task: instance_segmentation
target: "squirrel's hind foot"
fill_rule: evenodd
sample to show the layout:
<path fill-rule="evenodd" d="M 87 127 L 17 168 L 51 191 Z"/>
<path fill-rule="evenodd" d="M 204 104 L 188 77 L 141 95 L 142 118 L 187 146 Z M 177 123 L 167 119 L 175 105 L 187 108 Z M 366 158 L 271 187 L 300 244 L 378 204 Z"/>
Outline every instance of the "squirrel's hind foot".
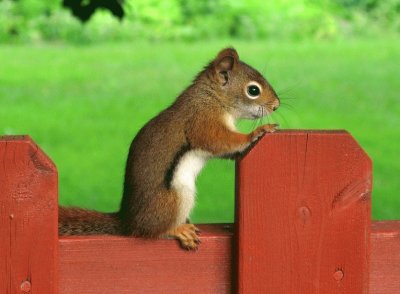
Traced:
<path fill-rule="evenodd" d="M 197 227 L 192 224 L 182 224 L 176 228 L 171 230 L 167 232 L 168 235 L 173 237 L 179 240 L 182 247 L 183 248 L 189 250 L 197 250 L 198 246 L 201 242 L 197 234 L 201 232 L 200 231 Z"/>

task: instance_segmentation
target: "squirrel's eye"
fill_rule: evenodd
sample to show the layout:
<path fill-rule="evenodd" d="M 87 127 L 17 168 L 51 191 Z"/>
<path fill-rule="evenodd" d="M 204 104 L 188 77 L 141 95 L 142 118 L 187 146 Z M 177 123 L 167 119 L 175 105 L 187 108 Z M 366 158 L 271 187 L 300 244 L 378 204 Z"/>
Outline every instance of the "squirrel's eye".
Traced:
<path fill-rule="evenodd" d="M 259 85 L 254 82 L 247 86 L 246 93 L 247 97 L 251 99 L 255 99 L 258 98 L 261 92 Z"/>
<path fill-rule="evenodd" d="M 260 94 L 260 90 L 257 86 L 253 85 L 252 85 L 248 87 L 247 91 L 249 95 L 255 97 L 253 96 L 258 96 Z"/>

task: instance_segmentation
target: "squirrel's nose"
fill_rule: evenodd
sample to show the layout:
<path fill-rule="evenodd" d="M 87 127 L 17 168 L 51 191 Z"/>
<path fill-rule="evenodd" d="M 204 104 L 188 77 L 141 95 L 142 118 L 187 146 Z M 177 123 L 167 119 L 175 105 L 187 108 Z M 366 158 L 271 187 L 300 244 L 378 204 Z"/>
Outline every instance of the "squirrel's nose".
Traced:
<path fill-rule="evenodd" d="M 272 106 L 272 110 L 274 111 L 279 108 L 280 103 L 279 99 L 277 99 L 273 102 Z"/>

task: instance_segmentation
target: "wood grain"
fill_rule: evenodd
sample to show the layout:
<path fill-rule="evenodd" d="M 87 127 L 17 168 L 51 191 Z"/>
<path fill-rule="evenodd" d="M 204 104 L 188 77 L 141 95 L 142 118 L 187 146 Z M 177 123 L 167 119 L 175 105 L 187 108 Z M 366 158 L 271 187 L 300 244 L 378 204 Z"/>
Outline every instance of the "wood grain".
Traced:
<path fill-rule="evenodd" d="M 343 131 L 327 132 L 315 132 L 297 131 L 295 132 L 280 132 L 266 135 L 243 159 L 237 162 L 237 194 L 236 203 L 238 292 L 243 293 L 368 293 L 368 254 L 370 219 L 371 161 L 349 134 Z"/>
<path fill-rule="evenodd" d="M 231 281 L 232 239 L 231 226 L 223 225 L 198 225 L 202 231 L 201 238 L 202 243 L 196 252 L 186 251 L 180 248 L 176 240 L 147 240 L 136 238 L 101 236 L 91 237 L 60 237 L 60 257 L 59 261 L 60 275 L 60 293 L 64 294 L 89 293 L 195 293 L 203 294 L 208 293 L 231 293 Z"/>
<path fill-rule="evenodd" d="M 369 284 L 370 286 L 370 293 L 375 294 L 400 294 L 400 221 L 380 221 L 376 222 L 373 222 L 371 236 L 371 266 L 370 264 L 371 271 Z"/>
<path fill-rule="evenodd" d="M 8 136 L 0 138 L 0 293 L 58 293 L 57 286 L 57 252 L 58 246 L 57 223 L 57 174 L 55 166 L 33 142 L 28 136 Z"/>
<path fill-rule="evenodd" d="M 370 223 L 371 162 L 347 132 L 291 131 L 267 136 L 237 164 L 237 187 L 236 234 L 232 233 L 232 225 L 200 225 L 202 243 L 198 252 L 188 252 L 181 249 L 176 241 L 163 239 L 154 241 L 114 236 L 64 237 L 57 239 L 57 173 L 54 164 L 27 136 L 14 136 L 0 137 L 0 293 L 36 293 L 40 294 L 69 293 L 252 293 L 367 293 L 378 294 L 400 294 L 400 221 L 381 221 Z"/>
<path fill-rule="evenodd" d="M 200 226 L 204 232 L 202 236 L 203 243 L 198 252 L 188 252 L 182 251 L 174 240 L 168 240 L 148 241 L 131 238 L 102 236 L 92 237 L 62 237 L 59 242 L 60 248 L 60 287 L 61 293 L 187 293 L 230 293 L 234 291 L 235 280 L 231 274 L 231 268 L 236 264 L 232 256 L 231 246 L 234 236 L 230 231 L 231 225 L 222 225 L 214 224 Z M 371 242 L 370 290 L 370 294 L 400 294 L 400 221 L 372 222 Z M 296 293 L 303 293 L 299 290 L 294 289 L 286 294 Z M 267 293 L 282 293 L 271 290 Z M 336 274 L 336 278 L 340 278 L 341 274 Z M 249 274 L 255 274 L 252 270 Z"/>

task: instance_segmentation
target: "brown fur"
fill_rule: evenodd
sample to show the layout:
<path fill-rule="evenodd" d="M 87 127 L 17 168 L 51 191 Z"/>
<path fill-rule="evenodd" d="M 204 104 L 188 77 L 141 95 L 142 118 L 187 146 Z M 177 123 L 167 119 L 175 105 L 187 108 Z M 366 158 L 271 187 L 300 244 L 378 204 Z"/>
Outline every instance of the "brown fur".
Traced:
<path fill-rule="evenodd" d="M 212 156 L 227 157 L 242 152 L 253 142 L 266 132 L 274 130 L 274 126 L 268 125 L 260 127 L 249 134 L 242 134 L 228 127 L 224 118 L 228 114 L 236 118 L 253 118 L 264 115 L 266 111 L 272 112 L 280 103 L 274 91 L 262 75 L 248 65 L 240 61 L 236 51 L 230 47 L 221 51 L 218 55 L 196 78 L 193 82 L 176 100 L 173 104 L 147 123 L 139 132 L 132 142 L 126 165 L 124 191 L 120 211 L 115 214 L 103 214 L 78 209 L 68 210 L 60 207 L 60 234 L 94 234 L 98 233 L 121 234 L 148 237 L 156 237 L 175 230 L 182 224 L 176 222 L 179 204 L 178 192 L 173 189 L 169 185 L 173 176 L 174 168 L 182 155 L 189 150 L 198 149 L 209 152 Z M 246 86 L 252 80 L 261 85 L 263 90 L 259 98 L 254 100 L 246 97 L 245 92 Z M 257 109 L 262 112 L 257 114 L 248 109 Z M 181 235 L 183 230 L 178 230 Z"/>
<path fill-rule="evenodd" d="M 95 211 L 77 208 L 73 208 L 59 207 L 59 218 L 58 229 L 60 235 L 84 235 L 107 234 L 122 234 L 120 222 L 118 217 L 116 213 L 102 213 Z"/>

